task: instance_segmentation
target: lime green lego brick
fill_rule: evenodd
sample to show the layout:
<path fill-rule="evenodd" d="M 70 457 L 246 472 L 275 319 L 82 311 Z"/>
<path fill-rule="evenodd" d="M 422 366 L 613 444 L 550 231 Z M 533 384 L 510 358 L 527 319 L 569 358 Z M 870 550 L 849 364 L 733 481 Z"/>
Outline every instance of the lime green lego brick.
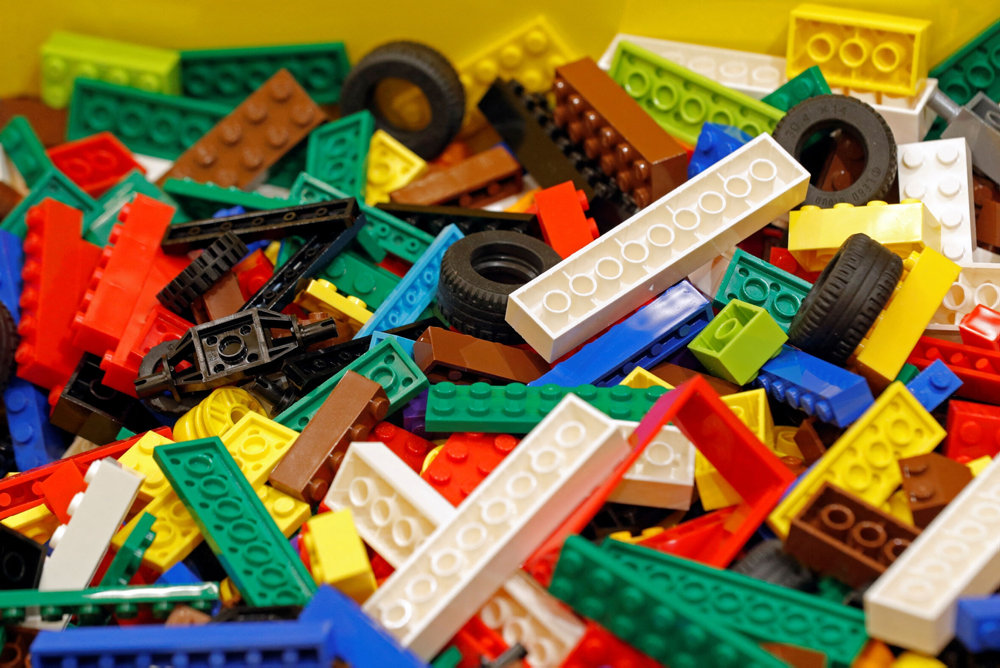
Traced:
<path fill-rule="evenodd" d="M 713 306 L 720 311 L 731 301 L 737 299 L 764 308 L 785 332 L 812 286 L 809 282 L 802 279 L 746 252 L 737 248 L 713 300 Z"/>
<path fill-rule="evenodd" d="M 1000 101 L 1000 19 L 931 70 L 929 76 L 938 79 L 938 87 L 958 104 L 962 105 L 970 101 L 977 92 L 982 91 L 994 101 Z"/>
<path fill-rule="evenodd" d="M 56 30 L 41 47 L 41 98 L 47 105 L 61 109 L 69 102 L 75 77 L 83 77 L 116 83 L 147 91 L 176 95 L 180 94 L 180 52 Z"/>
<path fill-rule="evenodd" d="M 780 351 L 782 345 L 789 337 L 766 309 L 735 299 L 730 301 L 702 331 L 689 343 L 688 348 L 708 371 L 715 375 L 740 385 L 744 385 L 754 378 L 763 364 Z"/>
<path fill-rule="evenodd" d="M 831 94 L 831 90 L 824 77 L 818 64 L 808 68 L 790 80 L 768 95 L 760 100 L 783 112 L 787 112 L 790 108 L 812 97 L 820 95 Z"/>
<path fill-rule="evenodd" d="M 374 118 L 369 111 L 361 111 L 321 126 L 312 132 L 308 139 L 306 170 L 309 174 L 343 191 L 359 198 L 363 198 L 367 175 L 367 158 L 371 138 L 374 132 Z"/>
<path fill-rule="evenodd" d="M 414 226 L 380 209 L 362 204 L 361 208 L 368 222 L 362 229 L 357 238 L 359 244 L 377 261 L 381 261 L 388 252 L 410 263 L 415 263 L 434 241 L 434 237 Z"/>
<path fill-rule="evenodd" d="M 317 588 L 312 577 L 273 520 L 232 456 L 217 436 L 205 439 L 161 445 L 153 450 L 154 459 L 184 505 L 188 509 L 209 545 L 247 603 L 252 606 L 287 605 L 305 605 Z"/>
<path fill-rule="evenodd" d="M 5 153 L 20 173 L 29 189 L 50 169 L 55 168 L 29 121 L 24 116 L 14 116 L 0 132 L 0 143 L 3 147 Z"/>
<path fill-rule="evenodd" d="M 719 569 L 644 547 L 607 539 L 602 545 L 603 551 L 644 581 L 655 584 L 656 590 L 674 600 L 680 600 L 697 612 L 699 621 L 714 626 L 724 626 L 762 642 L 780 642 L 808 648 L 824 653 L 833 665 L 848 666 L 867 640 L 863 610 L 830 602 L 820 597 L 773 584 L 732 571 Z"/>
<path fill-rule="evenodd" d="M 172 224 L 191 220 L 184 213 L 177 202 L 154 184 L 148 181 L 144 175 L 137 170 L 133 170 L 99 198 L 97 202 L 101 209 L 93 214 L 85 217 L 83 223 L 85 230 L 84 239 L 100 246 L 106 245 L 112 228 L 118 221 L 119 212 L 124 205 L 132 201 L 137 192 L 174 207 L 175 213 L 171 221 Z"/>
<path fill-rule="evenodd" d="M 342 86 L 350 68 L 344 42 L 323 43 L 180 51 L 181 81 L 183 94 L 190 97 L 234 104 L 238 104 L 281 68 L 287 69 L 318 104 L 338 103 Z"/>
<path fill-rule="evenodd" d="M 735 126 L 754 137 L 766 132 L 771 132 L 784 113 L 776 108 L 735 91 L 627 41 L 621 41 L 617 47 L 609 74 L 666 131 L 692 146 L 696 145 L 702 124 L 707 121 Z"/>
<path fill-rule="evenodd" d="M 305 427 L 345 373 L 350 370 L 382 385 L 390 402 L 390 414 L 400 409 L 407 402 L 425 389 L 429 385 L 426 376 L 393 338 L 387 338 L 303 397 L 276 417 L 275 421 L 287 427 L 300 431 Z"/>
<path fill-rule="evenodd" d="M 108 130 L 134 152 L 170 160 L 174 160 L 219 122 L 231 111 L 231 107 L 209 102 L 142 90 L 91 79 L 80 78 L 76 80 L 70 105 L 67 127 L 67 136 L 70 141 Z"/>
<path fill-rule="evenodd" d="M 550 593 L 567 604 L 579 614 L 595 621 L 629 644 L 665 665 L 676 666 L 714 666 L 732 668 L 751 668 L 778 667 L 786 664 L 760 647 L 752 640 L 724 625 L 711 623 L 700 614 L 698 608 L 640 575 L 580 536 L 569 536 L 563 545 L 549 589 Z"/>
<path fill-rule="evenodd" d="M 143 556 L 146 550 L 152 543 L 156 535 L 151 529 L 157 518 L 149 513 L 144 513 L 115 555 L 108 567 L 100 583 L 102 587 L 115 586 L 126 586 L 141 565 Z"/>
<path fill-rule="evenodd" d="M 23 239 L 27 231 L 25 220 L 28 210 L 38 204 L 43 200 L 50 197 L 82 211 L 85 217 L 89 215 L 96 215 L 100 210 L 99 206 L 95 200 L 85 193 L 60 171 L 53 167 L 42 176 L 28 194 L 3 220 L 0 224 L 0 229 L 8 231 Z"/>
<path fill-rule="evenodd" d="M 167 179 L 162 189 L 177 201 L 184 212 L 194 220 L 202 220 L 212 218 L 215 213 L 221 209 L 241 206 L 248 211 L 273 209 L 291 206 L 288 199 L 268 197 L 254 192 L 246 192 L 234 187 L 223 187 L 213 183 L 200 183 L 187 178 L 183 179 Z"/>
<path fill-rule="evenodd" d="M 920 372 L 920 368 L 908 363 L 903 365 L 903 366 L 899 373 L 894 380 L 900 382 L 907 384 L 917 376 Z"/>
<path fill-rule="evenodd" d="M 568 394 L 574 394 L 613 419 L 639 421 L 667 389 L 660 386 L 638 389 L 622 385 L 603 387 L 584 385 L 573 387 L 563 387 L 553 384 L 531 387 L 518 383 L 506 385 L 491 385 L 481 382 L 461 386 L 447 382 L 431 385 L 425 417 L 426 432 L 469 431 L 491 433 L 527 434 Z"/>

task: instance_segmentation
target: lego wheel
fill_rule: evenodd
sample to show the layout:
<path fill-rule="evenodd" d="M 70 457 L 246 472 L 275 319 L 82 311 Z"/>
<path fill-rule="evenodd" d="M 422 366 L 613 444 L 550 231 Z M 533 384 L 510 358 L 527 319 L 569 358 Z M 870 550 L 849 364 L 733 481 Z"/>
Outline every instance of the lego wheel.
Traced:
<path fill-rule="evenodd" d="M 465 114 L 465 92 L 457 73 L 449 61 L 436 50 L 417 42 L 399 41 L 379 46 L 363 57 L 352 69 L 344 83 L 339 101 L 344 115 L 367 109 L 373 113 L 377 125 L 426 160 L 438 156 L 459 131 Z"/>
<path fill-rule="evenodd" d="M 902 274 L 903 266 L 902 260 L 885 247 L 864 234 L 855 234 L 847 239 L 823 271 L 803 301 L 789 328 L 789 343 L 803 350 L 835 364 L 844 365 L 886 304 Z"/>
<path fill-rule="evenodd" d="M 6 307 L 0 304 L 0 391 L 6 387 L 15 370 L 15 352 L 18 346 L 19 338 L 16 325 L 10 312 Z"/>
<path fill-rule="evenodd" d="M 552 248 L 540 240 L 520 233 L 505 231 L 488 231 L 471 234 L 452 245 L 443 255 L 437 298 L 441 313 L 455 329 L 466 334 L 501 343 L 516 343 L 522 340 L 505 319 L 508 295 L 512 292 L 557 264 L 561 259 Z"/>
<path fill-rule="evenodd" d="M 804 154 L 826 133 L 839 130 L 859 144 L 865 157 L 865 164 L 849 186 L 835 191 L 824 190 L 813 184 L 820 179 L 821 173 L 813 173 L 804 204 L 828 208 L 837 203 L 845 202 L 860 205 L 875 200 L 883 200 L 891 191 L 897 172 L 897 147 L 890 128 L 882 116 L 869 105 L 859 100 L 841 95 L 821 95 L 809 99 L 791 108 L 774 129 L 773 138 L 798 161 L 805 162 Z"/>

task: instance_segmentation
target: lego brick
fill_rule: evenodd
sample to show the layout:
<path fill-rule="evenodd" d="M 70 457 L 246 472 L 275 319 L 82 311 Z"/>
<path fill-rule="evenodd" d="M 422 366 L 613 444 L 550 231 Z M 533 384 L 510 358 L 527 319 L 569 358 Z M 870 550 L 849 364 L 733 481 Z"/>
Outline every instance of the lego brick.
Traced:
<path fill-rule="evenodd" d="M 391 201 L 395 203 L 418 205 L 457 205 L 463 207 L 481 207 L 521 191 L 521 166 L 503 146 L 497 146 L 472 156 L 450 167 L 433 171 L 390 194 Z"/>
<path fill-rule="evenodd" d="M 124 145 L 111 132 L 101 132 L 96 134 L 63 144 L 51 149 L 47 152 L 55 167 L 65 174 L 86 193 L 95 198 L 99 197 L 129 172 L 135 169 L 145 172 L 145 170 Z"/>
<path fill-rule="evenodd" d="M 998 403 L 1000 387 L 1000 354 L 982 349 L 924 336 L 918 340 L 907 361 L 921 369 L 926 368 L 938 360 L 942 360 L 955 375 L 962 381 L 962 385 L 954 392 L 956 396 L 989 403 Z"/>
<path fill-rule="evenodd" d="M 43 505 L 37 505 L 12 515 L 3 520 L 3 525 L 40 544 L 46 544 L 59 525 L 59 521 L 51 511 Z"/>
<path fill-rule="evenodd" d="M 753 141 L 530 282 L 514 291 L 508 300 L 507 320 L 546 361 L 559 357 L 643 303 L 651 295 L 662 291 L 716 256 L 717 248 L 732 245 L 804 199 L 809 175 L 768 136 Z M 722 183 L 741 183 L 739 191 L 721 187 Z M 705 190 L 712 184 L 720 184 L 719 190 Z"/>
<path fill-rule="evenodd" d="M 31 124 L 24 116 L 14 116 L 4 127 L 0 133 L 0 143 L 6 156 L 10 159 L 30 190 L 35 184 L 53 165 Z"/>
<path fill-rule="evenodd" d="M 37 587 L 46 555 L 46 551 L 43 545 L 6 526 L 0 526 L 0 557 L 5 565 L 0 573 L 0 590 L 33 589 Z"/>
<path fill-rule="evenodd" d="M 374 118 L 369 111 L 360 111 L 324 125 L 310 134 L 308 141 L 306 168 L 308 174 L 353 196 L 363 195 L 366 181 L 367 161 L 371 138 L 374 131 Z"/>
<path fill-rule="evenodd" d="M 658 386 L 673 390 L 673 386 L 650 372 L 640 367 L 635 367 L 619 384 L 636 389 L 645 389 L 651 387 Z"/>
<path fill-rule="evenodd" d="M 931 76 L 939 78 L 942 90 L 958 104 L 965 104 L 980 90 L 984 91 L 993 100 L 1000 98 L 1000 80 L 997 76 L 998 70 L 996 63 L 990 60 L 990 53 L 995 52 L 996 46 L 1000 41 L 1000 24 L 993 23 L 931 70 Z"/>
<path fill-rule="evenodd" d="M 426 481 L 442 496 L 455 506 L 463 502 L 473 491 L 517 446 L 519 439 L 507 434 L 494 435 L 490 434 L 456 432 L 451 435 L 429 463 L 424 466 L 421 472 L 421 478 Z"/>
<path fill-rule="evenodd" d="M 16 323 L 20 320 L 19 300 L 21 292 L 21 273 L 23 262 L 23 253 L 21 240 L 13 234 L 5 230 L 0 230 L 0 301 L 7 309 Z"/>
<path fill-rule="evenodd" d="M 64 108 L 69 101 L 75 77 L 85 76 L 154 92 L 176 95 L 180 93 L 179 54 L 175 51 L 55 30 L 41 48 L 42 70 L 41 99 L 52 108 Z"/>
<path fill-rule="evenodd" d="M 1000 649 L 1000 645 L 997 641 L 995 633 L 995 626 L 1000 615 L 1000 603 L 996 596 L 964 597 L 958 600 L 955 635 L 970 652 L 980 653 L 985 651 Z"/>
<path fill-rule="evenodd" d="M 721 310 L 728 302 L 735 299 L 764 308 L 784 331 L 787 331 L 792 319 L 799 309 L 803 300 L 811 287 L 808 282 L 776 267 L 740 249 L 736 249 L 712 303 L 713 306 Z"/>
<path fill-rule="evenodd" d="M 959 324 L 959 330 L 961 338 L 964 344 L 1000 352 L 1000 313 L 985 305 L 979 304 L 967 314 L 963 316 Z"/>
<path fill-rule="evenodd" d="M 688 345 L 688 348 L 708 371 L 739 385 L 744 385 L 754 378 L 759 370 L 770 358 L 779 353 L 788 336 L 765 309 L 734 299 L 729 302 L 704 329 L 699 332 Z"/>
<path fill-rule="evenodd" d="M 319 276 L 330 281 L 347 294 L 362 300 L 370 308 L 377 309 L 400 281 L 399 277 L 369 262 L 356 253 L 349 250 L 341 253 L 324 269 L 320 272 Z M 371 228 L 374 224 L 370 221 L 363 229 Z"/>
<path fill-rule="evenodd" d="M 949 123 L 941 134 L 941 138 L 965 137 L 972 153 L 974 167 L 995 182 L 1000 180 L 1000 163 L 994 154 L 1000 145 L 1000 134 L 994 120 L 998 111 L 997 105 L 980 91 L 965 105 L 960 107 L 940 91 L 929 100 L 929 105 Z"/>
<path fill-rule="evenodd" d="M 152 514 L 143 513 L 138 523 L 123 544 L 116 552 L 100 582 L 100 586 L 127 586 L 142 564 L 142 558 L 147 548 L 151 545 L 155 538 L 155 534 L 151 528 L 156 519 Z"/>
<path fill-rule="evenodd" d="M 2 220 L 2 229 L 12 233 L 23 239 L 27 232 L 26 222 L 30 210 L 40 204 L 47 198 L 51 198 L 80 210 L 85 216 L 95 213 L 99 210 L 95 201 L 88 195 L 81 190 L 60 171 L 52 168 L 39 178 L 32 189 L 8 215 Z"/>
<path fill-rule="evenodd" d="M 179 207 L 176 201 L 147 180 L 141 172 L 133 170 L 102 195 L 98 202 L 101 211 L 85 215 L 83 224 L 85 228 L 84 239 L 98 245 L 106 245 L 112 229 L 118 220 L 121 209 L 134 200 L 135 196 L 139 193 L 175 208 L 171 223 L 185 222 L 189 219 Z"/>
<path fill-rule="evenodd" d="M 6 411 L 6 416 L 14 457 L 18 470 L 23 472 L 48 464 L 59 457 L 65 449 L 65 442 L 62 432 L 51 425 L 48 419 L 48 407 L 46 393 L 28 382 L 18 378 L 13 378 L 3 392 L 3 401 Z"/>
<path fill-rule="evenodd" d="M 902 475 L 902 489 L 906 496 L 915 526 L 925 528 L 954 498 L 973 478 L 972 471 L 964 465 L 937 453 L 929 453 L 924 455 L 903 459 L 898 462 Z"/>
<path fill-rule="evenodd" d="M 431 382 L 447 382 L 530 383 L 546 372 L 550 367 L 533 352 L 516 347 L 492 342 L 438 327 L 429 327 L 413 345 L 413 359 Z"/>
<path fill-rule="evenodd" d="M 307 521 L 302 533 L 302 545 L 308 557 L 307 567 L 312 573 L 318 584 L 330 584 L 359 603 L 363 603 L 376 589 L 376 583 L 364 545 L 355 528 L 350 508 L 337 511 L 318 514 Z"/>
<path fill-rule="evenodd" d="M 621 480 L 608 497 L 609 502 L 685 510 L 690 508 L 695 477 L 695 449 L 688 439 L 674 426 L 666 424 L 647 446 L 633 465 L 626 471 Z M 627 437 L 637 426 L 638 422 L 618 421 L 623 437 Z"/>
<path fill-rule="evenodd" d="M 87 485 L 83 475 L 74 463 L 60 461 L 52 473 L 38 485 L 47 508 L 52 511 L 61 524 L 67 524 L 71 518 L 68 508 L 73 498 L 79 493 L 83 493 L 86 489 Z"/>
<path fill-rule="evenodd" d="M 365 604 L 363 609 L 381 622 L 397 638 L 420 657 L 433 656 L 465 621 L 469 611 L 480 608 L 501 584 L 591 491 L 627 449 L 616 425 L 575 397 L 567 397 L 495 470 L 458 509 L 452 521 L 442 525 L 420 545 L 407 562 L 397 569 Z M 421 581 L 431 587 L 419 595 L 415 589 Z"/>
<path fill-rule="evenodd" d="M 598 229 L 593 220 L 586 218 L 585 211 L 590 208 L 583 191 L 577 191 L 572 183 L 568 181 L 558 185 L 539 190 L 535 193 L 534 206 L 545 242 L 552 247 L 560 257 L 565 258 L 594 240 L 598 235 Z"/>
<path fill-rule="evenodd" d="M 223 187 L 211 182 L 201 183 L 190 178 L 175 179 L 170 177 L 163 184 L 163 191 L 176 200 L 185 214 L 195 220 L 211 218 L 216 218 L 215 212 L 227 207 L 242 207 L 245 211 L 235 212 L 229 215 L 239 215 L 247 211 L 270 210 L 288 207 L 292 202 L 282 198 L 268 197 L 255 192 L 245 192 L 236 187 Z"/>
<path fill-rule="evenodd" d="M 202 536 L 196 523 L 182 502 L 170 488 L 167 488 L 156 496 L 143 508 L 143 512 L 153 515 L 156 519 L 152 527 L 155 536 L 154 540 L 147 548 L 143 555 L 143 565 L 157 572 L 165 572 L 190 554 L 192 550 L 200 544 Z M 141 512 L 128 521 L 114 536 L 112 543 L 117 549 L 122 549 L 125 542 L 141 521 Z M 161 470 L 154 462 L 150 461 L 149 466 Z M 165 481 L 161 472 L 157 476 Z"/>
<path fill-rule="evenodd" d="M 407 223 L 388 212 L 365 204 L 362 208 L 368 222 L 359 237 L 358 243 L 375 261 L 382 261 L 388 252 L 410 264 L 416 262 L 434 240 L 434 237 Z"/>
<path fill-rule="evenodd" d="M 651 373 L 673 387 L 677 386 L 696 376 L 702 377 L 720 396 L 724 396 L 740 392 L 741 388 L 727 381 L 669 362 L 664 362 L 652 368 Z"/>
<path fill-rule="evenodd" d="M 1000 407 L 957 400 L 952 399 L 948 404 L 947 426 L 947 438 L 944 452 L 949 457 L 963 463 L 985 456 L 991 458 L 1000 452 Z"/>
<path fill-rule="evenodd" d="M 695 148 L 688 163 L 687 173 L 688 178 L 692 178 L 720 160 L 731 154 L 751 140 L 750 135 L 735 127 L 716 123 L 706 122 L 701 127 Z"/>
<path fill-rule="evenodd" d="M 372 314 L 366 307 L 366 303 L 355 297 L 345 297 L 337 292 L 337 286 L 324 279 L 314 279 L 309 281 L 307 288 L 299 293 L 295 303 L 309 311 L 326 313 L 340 322 L 345 322 L 351 330 L 345 338 L 346 341 L 371 318 Z M 342 334 L 338 329 L 338 338 Z"/>
<path fill-rule="evenodd" d="M 939 406 L 961 386 L 962 382 L 940 359 L 936 361 L 919 373 L 915 378 L 906 384 L 908 389 L 927 411 L 933 411 Z"/>
<path fill-rule="evenodd" d="M 761 101 L 783 111 L 787 111 L 792 107 L 810 98 L 818 95 L 831 94 L 831 90 L 818 66 L 813 66 L 804 70 L 761 99 Z"/>
<path fill-rule="evenodd" d="M 234 110 L 177 158 L 173 166 L 159 181 L 159 184 L 169 178 L 190 178 L 199 182 L 211 181 L 223 187 L 235 186 L 246 187 L 325 119 L 323 112 L 310 98 L 287 70 L 282 69 L 272 76 Z"/>
<path fill-rule="evenodd" d="M 436 235 L 449 224 L 454 224 L 466 235 L 481 231 L 506 230 L 527 233 L 533 236 L 540 236 L 536 216 L 525 212 L 495 211 L 450 206 L 446 207 L 396 204 L 398 203 L 380 203 L 377 208 L 392 214 L 395 218 L 403 221 L 432 235 Z"/>
<path fill-rule="evenodd" d="M 173 427 L 174 440 L 183 441 L 212 436 L 221 436 L 229 431 L 235 424 L 251 413 L 257 414 L 261 417 L 265 417 L 265 410 L 256 398 L 244 389 L 231 386 L 225 386 L 214 390 L 194 407 L 178 418 Z M 224 443 L 233 450 L 224 438 Z M 292 439 L 296 434 L 288 434 Z"/>
<path fill-rule="evenodd" d="M 597 666 L 612 665 L 634 666 L 636 668 L 655 668 L 662 665 L 618 638 L 597 624 L 587 621 L 584 635 L 566 658 L 562 665 L 568 668 L 593 668 Z"/>
<path fill-rule="evenodd" d="M 405 186 L 422 175 L 427 171 L 427 163 L 384 130 L 379 129 L 374 132 L 371 138 L 366 175 L 365 202 L 368 206 L 390 201 L 390 193 Z"/>
<path fill-rule="evenodd" d="M 274 521 L 279 530 L 287 539 L 298 531 L 311 516 L 311 508 L 308 504 L 266 485 L 262 485 L 254 490 L 268 514 Z"/>
<path fill-rule="evenodd" d="M 154 269 L 147 280 L 133 310 L 137 317 L 133 317 L 123 332 L 117 347 L 112 351 L 106 352 L 100 366 L 105 372 L 103 384 L 132 396 L 137 396 L 134 383 L 138 375 L 141 362 L 153 347 L 168 341 L 179 340 L 194 324 L 172 313 L 156 302 L 155 295 L 172 277 Z"/>
<path fill-rule="evenodd" d="M 851 426 L 796 485 L 770 515 L 768 523 L 779 537 L 786 535 L 791 521 L 805 506 L 824 482 L 839 486 L 875 507 L 886 501 L 902 480 L 895 460 L 930 452 L 946 433 L 901 383 L 893 382 Z"/>
<path fill-rule="evenodd" d="M 990 308 L 1000 309 L 1000 265 L 976 262 L 962 268 L 960 273 L 942 300 L 927 329 L 935 333 L 954 333 L 959 331 L 962 319 L 974 310 L 980 304 Z"/>
<path fill-rule="evenodd" d="M 402 428 L 387 422 L 382 422 L 375 426 L 369 437 L 374 441 L 379 441 L 385 445 L 409 467 L 414 471 L 419 474 L 423 467 L 424 462 L 429 452 L 434 448 L 435 444 Z"/>

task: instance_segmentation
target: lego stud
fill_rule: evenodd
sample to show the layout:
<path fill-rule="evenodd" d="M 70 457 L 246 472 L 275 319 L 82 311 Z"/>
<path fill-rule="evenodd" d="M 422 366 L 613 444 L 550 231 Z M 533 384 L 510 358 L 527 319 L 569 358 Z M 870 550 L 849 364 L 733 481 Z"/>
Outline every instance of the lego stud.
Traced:
<path fill-rule="evenodd" d="M 485 59 L 476 63 L 473 69 L 473 75 L 476 81 L 480 84 L 486 86 L 490 85 L 497 77 L 499 73 L 499 69 L 495 61 L 491 59 Z M 469 85 L 463 78 L 462 84 L 469 89 Z"/>
<path fill-rule="evenodd" d="M 647 260 L 649 256 L 649 250 L 647 246 L 637 241 L 628 241 L 621 245 L 619 252 L 623 260 L 628 263 L 635 265 L 641 264 Z"/>
<path fill-rule="evenodd" d="M 711 191 L 706 191 L 699 196 L 698 201 L 698 207 L 702 212 L 711 216 L 716 216 L 721 214 L 725 211 L 726 205 L 726 198 L 717 192 Z M 747 192 L 749 189 L 748 184 L 744 182 Z M 736 179 L 729 179 L 732 181 L 736 181 Z"/>
<path fill-rule="evenodd" d="M 889 538 L 884 526 L 872 521 L 860 521 L 851 528 L 846 542 L 848 546 L 858 550 L 870 557 L 875 557 Z"/>
<path fill-rule="evenodd" d="M 637 69 L 633 69 L 624 80 L 624 88 L 628 94 L 637 100 L 645 97 L 650 91 L 651 80 L 645 73 Z M 676 94 L 673 89 L 667 86 L 663 86 L 657 89 L 657 94 L 651 102 L 657 109 L 668 110 L 676 103 Z M 635 61 L 629 55 L 624 58 L 626 63 L 634 67 Z"/>
<path fill-rule="evenodd" d="M 700 95 L 693 94 L 688 90 L 688 94 L 682 101 L 680 111 L 680 116 L 683 121 L 690 124 L 696 124 L 707 120 L 707 115 L 709 106 L 705 98 Z M 728 124 L 732 121 L 729 119 L 716 118 L 712 120 L 722 123 Z"/>
<path fill-rule="evenodd" d="M 685 231 L 694 231 L 700 226 L 700 215 L 693 209 L 680 209 L 674 213 L 674 223 L 678 229 Z"/>
<path fill-rule="evenodd" d="M 740 198 L 745 198 L 751 193 L 751 185 L 749 181 L 741 175 L 737 175 L 724 180 L 723 187 L 725 193 L 731 197 Z"/>
<path fill-rule="evenodd" d="M 834 503 L 824 506 L 820 511 L 818 519 L 821 526 L 832 536 L 838 538 L 844 538 L 851 527 L 855 524 L 856 520 L 855 516 L 852 510 L 846 506 Z"/>
<path fill-rule="evenodd" d="M 278 149 L 288 144 L 291 140 L 290 133 L 287 127 L 275 125 L 271 124 L 267 129 L 266 134 L 266 140 L 271 147 Z M 260 161 L 253 166 L 259 166 Z"/>
<path fill-rule="evenodd" d="M 531 469 L 536 472 L 542 474 L 547 474 L 558 470 L 563 462 L 563 456 L 557 451 L 551 448 L 547 448 L 533 453 L 531 457 Z"/>
<path fill-rule="evenodd" d="M 290 117 L 293 123 L 301 127 L 308 127 L 313 123 L 316 116 L 316 109 L 310 104 L 298 104 L 293 107 L 290 114 Z"/>
<path fill-rule="evenodd" d="M 892 564 L 905 550 L 910 545 L 911 541 L 903 538 L 895 538 L 888 540 L 883 546 L 878 561 L 883 564 L 888 565 Z"/>

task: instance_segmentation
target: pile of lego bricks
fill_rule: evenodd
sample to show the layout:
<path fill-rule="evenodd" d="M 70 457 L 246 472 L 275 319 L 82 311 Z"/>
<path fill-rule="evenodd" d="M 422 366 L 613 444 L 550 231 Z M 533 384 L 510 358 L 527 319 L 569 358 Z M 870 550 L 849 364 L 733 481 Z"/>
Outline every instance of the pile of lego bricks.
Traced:
<path fill-rule="evenodd" d="M 457 65 L 424 43 L 390 41 L 350 64 L 342 42 L 179 52 L 58 31 L 39 53 L 41 99 L 0 100 L 0 374 L 6 427 L 0 430 L 0 666 L 566 666 L 957 668 L 1000 664 L 1000 370 L 1000 21 L 929 70 L 930 21 L 803 4 L 790 12 L 786 58 L 619 34 L 598 61 L 572 50 L 542 16 Z"/>

